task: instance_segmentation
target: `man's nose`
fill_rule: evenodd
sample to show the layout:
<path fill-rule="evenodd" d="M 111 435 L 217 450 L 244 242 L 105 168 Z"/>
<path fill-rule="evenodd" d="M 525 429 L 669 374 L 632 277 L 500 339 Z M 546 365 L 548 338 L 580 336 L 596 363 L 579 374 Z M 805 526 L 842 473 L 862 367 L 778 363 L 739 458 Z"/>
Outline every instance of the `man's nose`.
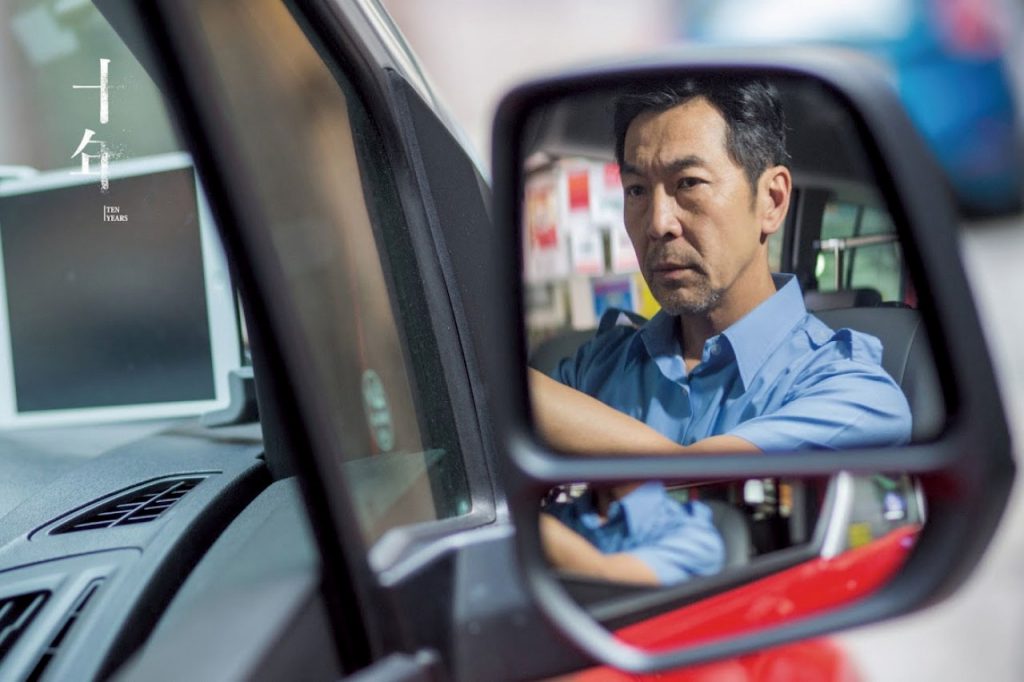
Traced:
<path fill-rule="evenodd" d="M 650 222 L 648 228 L 650 238 L 660 240 L 667 236 L 678 237 L 682 235 L 682 227 L 677 212 L 678 206 L 674 195 L 667 192 L 664 187 L 655 186 L 652 193 Z"/>

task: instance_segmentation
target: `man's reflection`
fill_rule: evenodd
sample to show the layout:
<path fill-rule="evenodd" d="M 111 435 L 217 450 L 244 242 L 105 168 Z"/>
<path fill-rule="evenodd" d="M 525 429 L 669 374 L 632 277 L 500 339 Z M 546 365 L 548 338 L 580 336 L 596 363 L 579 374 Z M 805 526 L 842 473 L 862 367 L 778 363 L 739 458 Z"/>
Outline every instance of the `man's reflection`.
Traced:
<path fill-rule="evenodd" d="M 552 444 L 568 451 L 609 454 L 636 452 L 694 453 L 828 449 L 906 443 L 912 424 L 904 393 L 881 367 L 881 344 L 876 338 L 848 329 L 833 330 L 807 312 L 796 277 L 769 271 L 767 239 L 783 225 L 793 183 L 786 162 L 784 115 L 774 89 L 760 81 L 720 77 L 689 80 L 662 90 L 629 94 L 617 102 L 615 113 L 616 150 L 624 189 L 624 220 L 645 278 L 662 311 L 641 325 L 617 309 L 604 314 L 595 337 L 559 366 L 552 381 L 534 372 L 531 381 L 539 427 Z M 697 501 L 679 505 L 655 482 L 619 490 L 614 499 L 603 500 L 587 495 L 543 518 L 544 539 L 553 563 L 563 568 L 628 582 L 672 582 L 721 570 L 722 547 L 707 507 Z M 578 560 L 585 553 L 562 551 L 585 538 L 605 554 L 599 571 Z M 656 509 L 663 524 L 640 519 L 640 510 Z"/>
<path fill-rule="evenodd" d="M 666 494 L 663 486 L 655 481 L 613 489 L 592 489 L 570 502 L 549 502 L 541 516 L 541 529 L 545 552 L 555 566 L 581 574 L 615 581 L 654 584 L 674 584 L 695 575 L 711 575 L 721 570 L 724 560 L 724 544 L 712 521 L 712 512 L 707 505 L 700 503 L 681 503 Z"/>

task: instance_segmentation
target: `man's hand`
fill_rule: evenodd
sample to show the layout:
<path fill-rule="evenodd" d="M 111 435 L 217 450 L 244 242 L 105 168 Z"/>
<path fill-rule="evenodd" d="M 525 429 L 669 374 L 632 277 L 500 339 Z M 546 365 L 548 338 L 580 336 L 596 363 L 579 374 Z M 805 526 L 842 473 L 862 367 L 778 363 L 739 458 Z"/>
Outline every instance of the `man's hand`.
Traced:
<path fill-rule="evenodd" d="M 643 423 L 583 393 L 556 381 L 536 370 L 529 369 L 529 386 L 538 432 L 554 447 L 566 453 L 592 455 L 675 455 L 716 454 L 759 451 L 752 443 L 736 436 L 725 435 L 713 436 L 688 446 L 680 445 Z"/>
<path fill-rule="evenodd" d="M 557 568 L 587 576 L 612 581 L 628 583 L 654 585 L 659 584 L 658 578 L 652 569 L 642 561 L 626 553 L 603 554 L 583 537 L 547 513 L 540 513 L 540 527 L 542 546 L 550 562 Z"/>

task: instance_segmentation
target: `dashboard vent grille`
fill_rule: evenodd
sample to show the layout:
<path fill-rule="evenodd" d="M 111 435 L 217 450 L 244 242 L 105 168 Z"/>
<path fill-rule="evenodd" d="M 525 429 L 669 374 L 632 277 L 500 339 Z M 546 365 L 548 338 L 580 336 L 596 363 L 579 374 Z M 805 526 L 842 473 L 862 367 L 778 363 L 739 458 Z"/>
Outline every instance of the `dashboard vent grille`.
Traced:
<path fill-rule="evenodd" d="M 158 518 L 202 481 L 204 477 L 193 477 L 167 480 L 151 484 L 122 495 L 99 506 L 93 508 L 54 529 L 52 533 L 57 534 L 151 522 Z"/>
<path fill-rule="evenodd" d="M 50 591 L 37 591 L 10 597 L 0 598 L 0 661 L 2 661 L 15 644 L 20 636 L 27 628 L 33 619 L 39 612 L 50 595 Z"/>
<path fill-rule="evenodd" d="M 60 646 L 89 601 L 103 582 L 104 578 L 98 578 L 90 583 L 79 597 L 74 606 L 65 618 L 64 622 L 56 635 L 44 651 L 42 656 L 30 675 L 25 682 L 35 682 L 41 679 L 47 667 L 57 653 Z"/>

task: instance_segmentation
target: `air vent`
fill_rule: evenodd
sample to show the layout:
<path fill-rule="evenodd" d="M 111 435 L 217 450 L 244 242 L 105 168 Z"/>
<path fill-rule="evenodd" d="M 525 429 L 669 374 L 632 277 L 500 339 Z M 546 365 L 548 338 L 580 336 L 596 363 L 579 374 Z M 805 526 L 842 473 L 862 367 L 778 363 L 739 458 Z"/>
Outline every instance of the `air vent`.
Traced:
<path fill-rule="evenodd" d="M 51 533 L 58 534 L 151 522 L 158 518 L 203 480 L 203 477 L 166 480 L 151 484 L 120 496 L 99 506 L 93 508 L 56 528 Z"/>
<path fill-rule="evenodd" d="M 69 612 L 57 634 L 50 642 L 39 661 L 25 682 L 35 682 L 41 679 L 47 667 L 56 655 L 60 646 L 89 601 L 103 582 L 103 578 L 99 578 L 90 583 L 79 597 L 71 611 Z"/>
<path fill-rule="evenodd" d="M 50 591 L 37 591 L 16 596 L 0 598 L 0 662 L 6 656 L 40 610 L 50 595 Z"/>

